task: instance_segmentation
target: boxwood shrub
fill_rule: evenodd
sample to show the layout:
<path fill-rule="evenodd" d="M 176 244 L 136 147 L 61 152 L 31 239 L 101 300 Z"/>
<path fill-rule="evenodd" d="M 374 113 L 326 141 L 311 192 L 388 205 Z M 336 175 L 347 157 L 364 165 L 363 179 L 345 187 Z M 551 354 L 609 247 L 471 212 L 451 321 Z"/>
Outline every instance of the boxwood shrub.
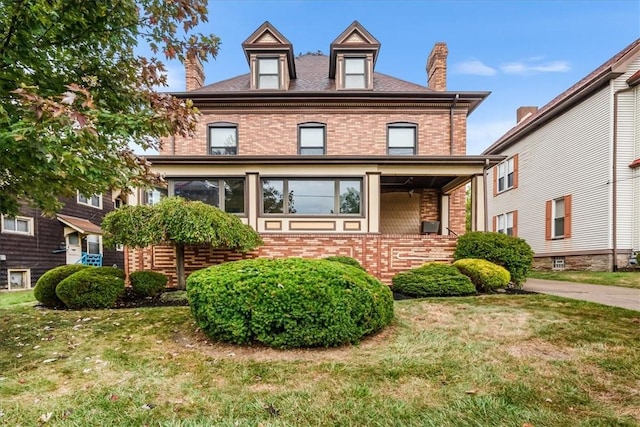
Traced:
<path fill-rule="evenodd" d="M 469 278 L 461 273 L 457 268 L 452 265 L 432 262 L 433 263 L 427 263 L 420 267 L 396 274 L 392 279 L 392 290 L 406 296 L 422 297 L 461 296 L 473 294 L 477 291 Z"/>
<path fill-rule="evenodd" d="M 113 306 L 118 298 L 124 291 L 124 273 L 116 268 L 110 267 L 88 267 L 77 272 L 71 275 L 59 283 L 56 289 L 56 294 L 61 301 L 69 308 L 75 309 L 86 308 L 108 308 Z"/>
<path fill-rule="evenodd" d="M 362 270 L 334 261 L 293 258 L 283 259 L 254 259 L 231 262 L 214 266 L 192 273 L 187 280 L 187 291 L 193 315 L 201 328 L 211 339 L 238 344 L 260 343 L 277 348 L 332 346 L 358 342 L 362 337 L 378 331 L 390 323 L 393 317 L 393 297 L 388 287 Z"/>
<path fill-rule="evenodd" d="M 168 278 L 163 274 L 153 271 L 137 271 L 130 274 L 129 278 L 132 289 L 135 294 L 141 297 L 156 297 L 165 290 L 168 280 Z"/>
<path fill-rule="evenodd" d="M 75 273 L 83 269 L 87 268 L 87 266 L 80 264 L 71 264 L 53 268 L 44 273 L 38 280 L 34 289 L 34 297 L 42 304 L 47 307 L 53 308 L 64 307 L 65 305 L 56 294 L 56 288 L 60 282 Z"/>
<path fill-rule="evenodd" d="M 330 256 L 325 258 L 326 260 L 343 263 L 344 264 L 353 266 L 358 268 L 362 270 L 365 270 L 363 266 L 355 259 L 351 257 L 345 256 Z"/>
<path fill-rule="evenodd" d="M 526 279 L 532 265 L 534 252 L 526 241 L 520 238 L 509 236 L 503 233 L 489 232 L 468 232 L 458 238 L 458 240 L 454 255 L 454 260 L 469 258 L 484 259 L 504 267 L 508 270 L 511 276 L 511 280 L 516 286 L 520 286 Z"/>
<path fill-rule="evenodd" d="M 510 274 L 505 268 L 486 260 L 469 258 L 459 260 L 454 262 L 454 266 L 459 269 L 461 273 L 470 278 L 478 292 L 488 292 L 507 287 L 510 281 Z"/>

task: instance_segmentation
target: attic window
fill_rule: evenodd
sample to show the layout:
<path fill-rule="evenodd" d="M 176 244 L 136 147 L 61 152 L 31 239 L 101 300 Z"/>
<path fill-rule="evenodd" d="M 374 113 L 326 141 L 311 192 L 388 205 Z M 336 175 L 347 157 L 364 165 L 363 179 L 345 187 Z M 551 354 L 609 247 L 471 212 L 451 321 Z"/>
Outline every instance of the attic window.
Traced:
<path fill-rule="evenodd" d="M 257 89 L 280 89 L 279 80 L 280 82 L 279 73 L 279 62 L 277 58 L 258 58 L 257 77 Z"/>
<path fill-rule="evenodd" d="M 364 57 L 345 57 L 344 62 L 344 89 L 366 89 L 366 61 Z"/>

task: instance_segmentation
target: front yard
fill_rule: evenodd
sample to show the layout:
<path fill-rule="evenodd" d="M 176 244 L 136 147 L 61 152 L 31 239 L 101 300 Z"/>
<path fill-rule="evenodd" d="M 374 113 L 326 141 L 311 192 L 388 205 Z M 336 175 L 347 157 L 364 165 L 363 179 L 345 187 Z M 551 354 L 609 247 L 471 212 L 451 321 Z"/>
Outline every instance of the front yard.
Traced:
<path fill-rule="evenodd" d="M 640 272 L 602 272 L 580 271 L 531 271 L 528 276 L 532 278 L 564 281 L 584 283 L 601 285 L 616 286 L 640 289 Z"/>
<path fill-rule="evenodd" d="M 640 316 L 637 312 L 541 295 L 497 295 L 461 298 L 396 301 L 396 319 L 393 326 L 353 347 L 285 351 L 209 343 L 196 328 L 188 307 L 82 311 L 58 311 L 17 304 L 0 308 L 0 424 L 13 425 L 56 425 L 279 426 L 369 425 L 374 426 L 635 426 L 640 424 Z"/>

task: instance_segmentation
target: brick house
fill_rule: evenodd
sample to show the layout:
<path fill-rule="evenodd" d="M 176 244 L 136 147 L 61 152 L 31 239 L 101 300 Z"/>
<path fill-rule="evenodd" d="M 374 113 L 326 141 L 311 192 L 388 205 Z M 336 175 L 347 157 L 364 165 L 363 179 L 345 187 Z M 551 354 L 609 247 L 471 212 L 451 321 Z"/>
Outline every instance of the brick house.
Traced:
<path fill-rule="evenodd" d="M 116 265 L 120 268 L 124 267 L 124 251 L 103 248 L 100 224 L 104 216 L 122 203 L 123 199 L 119 191 L 109 192 L 102 195 L 95 195 L 88 198 L 78 193 L 75 198 L 65 198 L 60 200 L 64 203 L 63 209 L 54 217 L 45 217 L 39 209 L 23 205 L 16 217 L 0 216 L 0 289 L 16 290 L 32 288 L 43 273 L 50 269 L 61 265 L 80 263 L 90 265 Z"/>
<path fill-rule="evenodd" d="M 322 257 L 342 254 L 356 258 L 371 273 L 388 283 L 395 273 L 433 260 L 450 261 L 458 235 L 465 232 L 465 185 L 470 183 L 473 196 L 472 229 L 484 231 L 484 170 L 502 160 L 501 156 L 466 156 L 466 117 L 488 96 L 488 92 L 446 91 L 447 46 L 437 42 L 427 61 L 427 87 L 408 82 L 374 71 L 381 44 L 359 22 L 354 22 L 331 43 L 328 56 L 315 52 L 295 57 L 292 44 L 267 21 L 242 43 L 249 67 L 249 73 L 205 86 L 203 67 L 197 60 L 188 61 L 186 68 L 187 91 L 176 96 L 192 100 L 202 113 L 195 138 L 173 137 L 164 141 L 160 155 L 149 157 L 154 170 L 166 176 L 169 194 L 204 201 L 239 216 L 262 235 L 265 245 L 249 256 L 276 257 Z M 154 269 L 173 276 L 173 253 L 170 247 L 157 247 L 129 252 L 129 270 Z M 200 247 L 189 248 L 185 256 L 187 272 L 215 263 L 236 259 L 242 255 Z"/>
<path fill-rule="evenodd" d="M 507 158 L 489 171 L 489 182 L 493 183 L 493 194 L 488 198 L 489 216 L 494 230 L 516 235 L 528 241 L 535 253 L 534 268 L 608 271 L 634 264 L 633 255 L 640 250 L 640 89 L 640 39 L 637 39 L 540 109 L 536 107 L 518 108 L 516 125 L 483 152 L 488 155 L 503 155 Z"/>

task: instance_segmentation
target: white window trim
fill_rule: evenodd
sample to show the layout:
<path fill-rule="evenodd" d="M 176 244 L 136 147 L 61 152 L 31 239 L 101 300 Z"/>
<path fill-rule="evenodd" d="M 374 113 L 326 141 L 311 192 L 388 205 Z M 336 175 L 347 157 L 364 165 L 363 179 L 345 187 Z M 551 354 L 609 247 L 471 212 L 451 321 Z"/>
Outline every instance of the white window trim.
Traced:
<path fill-rule="evenodd" d="M 510 158 L 500 163 L 496 167 L 497 178 L 496 182 L 497 188 L 497 193 L 501 193 L 509 190 L 515 187 L 514 185 L 508 186 L 508 175 L 511 173 L 516 174 L 514 157 L 510 157 Z M 500 179 L 503 179 L 504 188 L 500 189 Z M 512 181 L 515 182 L 515 179 Z"/>
<path fill-rule="evenodd" d="M 82 195 L 78 190 L 77 195 L 77 203 L 80 205 L 87 206 L 95 209 L 99 209 L 102 210 L 103 208 L 103 203 L 102 194 L 96 194 L 89 196 Z M 91 199 L 95 196 L 97 196 L 99 205 L 97 206 L 96 206 L 91 203 Z M 87 199 L 87 203 L 80 200 L 81 195 Z"/>
<path fill-rule="evenodd" d="M 31 278 L 30 269 L 23 269 L 18 268 L 14 269 L 8 269 L 7 272 L 7 289 L 12 291 L 11 287 L 11 283 L 10 278 L 12 273 L 20 272 L 22 273 L 26 273 L 26 282 L 27 286 L 23 288 L 19 288 L 14 290 L 23 290 L 30 289 L 32 288 L 31 283 Z"/>
<path fill-rule="evenodd" d="M 565 197 L 552 200 L 551 219 L 551 239 L 560 239 L 565 237 L 564 228 L 566 228 L 566 202 Z M 563 230 L 563 234 L 556 234 L 556 223 L 555 225 L 557 204 L 559 201 L 563 201 L 565 212 L 562 217 L 564 221 Z"/>
<path fill-rule="evenodd" d="M 93 243 L 98 243 L 99 247 L 99 251 L 98 254 L 103 255 L 104 255 L 103 246 L 102 236 L 93 234 L 89 234 L 85 239 L 85 248 L 81 248 L 84 249 L 81 251 L 88 253 L 89 253 L 89 236 L 96 236 L 98 240 L 98 241 Z"/>
<path fill-rule="evenodd" d="M 500 233 L 507 234 L 508 236 L 508 230 L 510 227 L 512 231 L 511 236 L 514 236 L 513 230 L 514 226 L 513 221 L 513 217 L 514 211 L 508 212 L 503 214 L 497 215 L 496 231 Z"/>
<path fill-rule="evenodd" d="M 13 234 L 27 236 L 34 236 L 34 219 L 31 217 L 17 216 L 13 217 L 2 215 L 0 219 L 1 219 L 0 224 L 0 232 L 8 234 Z M 12 219 L 24 221 L 28 222 L 28 231 L 26 232 L 21 231 L 17 230 L 9 230 L 5 228 L 5 219 Z"/>
<path fill-rule="evenodd" d="M 281 90 L 281 69 L 280 58 L 277 56 L 260 56 L 256 58 L 256 88 L 260 90 Z M 277 76 L 278 88 L 266 88 L 260 87 L 260 76 L 272 76 L 275 74 L 269 73 L 261 73 L 260 66 L 260 62 L 263 60 L 275 60 L 277 63 L 277 71 L 275 75 Z"/>
<path fill-rule="evenodd" d="M 566 268 L 566 261 L 564 256 L 555 256 L 553 257 L 552 258 L 552 270 L 565 270 Z"/>
<path fill-rule="evenodd" d="M 369 76 L 371 72 L 368 68 L 369 62 L 367 56 L 355 55 L 343 55 L 342 58 L 342 64 L 341 77 L 342 81 L 341 88 L 348 90 L 370 90 Z M 364 67 L 364 87 L 349 87 L 347 84 L 347 75 L 361 75 L 359 74 L 347 73 L 346 71 L 347 65 L 346 65 L 349 60 L 362 60 Z"/>

